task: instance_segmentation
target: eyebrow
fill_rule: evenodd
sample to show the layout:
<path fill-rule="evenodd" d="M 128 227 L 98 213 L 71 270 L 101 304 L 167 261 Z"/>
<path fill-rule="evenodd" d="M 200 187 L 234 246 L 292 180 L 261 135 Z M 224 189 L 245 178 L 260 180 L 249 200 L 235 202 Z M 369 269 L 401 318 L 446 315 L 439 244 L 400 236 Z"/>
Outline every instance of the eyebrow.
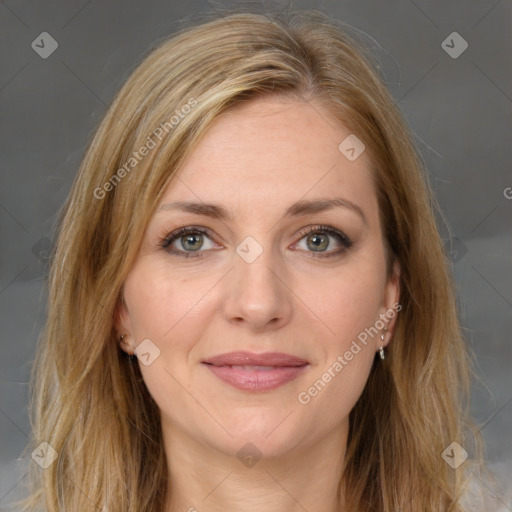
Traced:
<path fill-rule="evenodd" d="M 358 205 L 344 198 L 333 198 L 331 199 L 300 200 L 290 206 L 286 211 L 283 218 L 301 216 L 317 213 L 340 207 L 348 209 L 358 214 L 366 224 L 367 220 L 363 211 Z M 161 205 L 156 211 L 163 211 L 176 210 L 194 214 L 206 216 L 221 220 L 231 220 L 232 218 L 226 209 L 220 205 L 201 202 L 181 201 L 176 201 Z"/>

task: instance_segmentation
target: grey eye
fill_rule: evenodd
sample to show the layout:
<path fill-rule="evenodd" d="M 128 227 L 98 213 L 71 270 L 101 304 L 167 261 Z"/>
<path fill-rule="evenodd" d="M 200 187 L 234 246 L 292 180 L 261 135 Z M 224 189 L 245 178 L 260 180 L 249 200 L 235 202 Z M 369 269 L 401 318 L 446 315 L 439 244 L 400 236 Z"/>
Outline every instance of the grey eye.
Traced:
<path fill-rule="evenodd" d="M 309 248 L 316 252 L 323 251 L 329 247 L 329 235 L 322 233 L 312 233 L 307 236 L 306 242 Z"/>
<path fill-rule="evenodd" d="M 196 251 L 202 248 L 204 242 L 202 234 L 189 234 L 182 236 L 178 239 L 181 243 L 181 247 L 186 250 Z"/>

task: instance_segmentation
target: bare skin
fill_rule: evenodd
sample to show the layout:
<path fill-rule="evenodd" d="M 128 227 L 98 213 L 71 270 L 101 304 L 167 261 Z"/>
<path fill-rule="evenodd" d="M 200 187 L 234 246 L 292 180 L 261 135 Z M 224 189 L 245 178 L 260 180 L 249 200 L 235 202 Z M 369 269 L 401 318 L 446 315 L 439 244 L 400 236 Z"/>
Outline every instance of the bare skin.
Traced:
<path fill-rule="evenodd" d="M 172 484 L 167 511 L 252 511 L 281 512 L 308 511 L 337 512 L 344 509 L 337 497 L 347 441 L 349 414 L 365 386 L 378 348 L 391 340 L 394 320 L 387 317 L 383 343 L 379 335 L 371 336 L 338 372 L 332 365 L 351 348 L 359 333 L 372 326 L 400 300 L 397 279 L 387 279 L 386 256 L 375 189 L 366 153 L 350 162 L 337 147 L 350 133 L 343 125 L 326 122 L 327 113 L 309 103 L 275 97 L 253 100 L 218 117 L 172 181 L 148 226 L 141 251 L 123 286 L 124 300 L 115 317 L 119 334 L 126 333 L 122 347 L 130 353 L 146 338 L 161 352 L 149 365 L 139 363 L 146 385 L 161 410 L 164 445 Z M 303 358 L 308 363 L 297 377 L 271 390 L 241 390 L 220 379 L 203 361 L 216 355 L 241 350 L 255 353 L 280 352 Z M 230 217 L 222 219 L 160 206 L 178 201 L 191 201 L 222 206 Z M 298 201 L 341 198 L 346 204 L 321 211 L 285 216 L 286 209 Z M 315 395 L 307 392 L 330 367 L 330 380 Z M 169 241 L 169 235 L 186 226 L 205 229 L 207 233 L 182 234 Z M 344 234 L 340 239 L 319 226 L 332 228 Z"/>

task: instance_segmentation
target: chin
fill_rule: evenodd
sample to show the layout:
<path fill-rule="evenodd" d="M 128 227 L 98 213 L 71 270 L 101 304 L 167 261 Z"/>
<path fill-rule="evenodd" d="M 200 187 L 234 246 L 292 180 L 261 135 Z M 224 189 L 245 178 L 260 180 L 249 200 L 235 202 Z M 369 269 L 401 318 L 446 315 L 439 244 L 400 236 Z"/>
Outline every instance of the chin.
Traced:
<path fill-rule="evenodd" d="M 273 411 L 261 408 L 257 411 L 248 409 L 239 414 L 234 415 L 222 422 L 233 437 L 222 436 L 226 444 L 220 447 L 220 450 L 231 455 L 238 452 L 250 442 L 266 457 L 283 455 L 295 446 L 301 434 L 298 430 L 301 426 L 294 424 L 297 420 L 294 414 L 280 407 Z M 213 444 L 218 444 L 212 439 Z"/>

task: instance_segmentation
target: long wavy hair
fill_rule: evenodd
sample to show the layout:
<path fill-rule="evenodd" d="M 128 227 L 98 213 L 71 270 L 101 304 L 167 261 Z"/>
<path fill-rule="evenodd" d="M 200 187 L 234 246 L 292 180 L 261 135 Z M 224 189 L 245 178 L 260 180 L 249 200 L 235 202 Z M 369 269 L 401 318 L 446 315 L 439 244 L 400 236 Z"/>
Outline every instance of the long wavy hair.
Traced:
<path fill-rule="evenodd" d="M 229 12 L 184 28 L 151 51 L 122 86 L 91 141 L 59 220 L 58 235 L 50 269 L 48 313 L 34 365 L 32 406 L 33 440 L 30 451 L 45 441 L 55 450 L 58 459 L 45 470 L 31 463 L 33 488 L 23 510 L 138 512 L 162 512 L 168 496 L 169 478 L 162 442 L 159 410 L 143 382 L 138 366 L 120 351 L 114 325 L 114 316 L 124 281 L 136 257 L 149 219 L 170 180 L 216 117 L 238 103 L 267 95 L 285 95 L 320 106 L 364 142 L 371 165 L 388 253 L 388 271 L 400 266 L 401 309 L 385 361 L 374 365 L 364 391 L 351 412 L 344 473 L 338 490 L 349 510 L 382 512 L 411 511 L 459 511 L 465 464 L 454 470 L 440 455 L 454 441 L 469 450 L 467 405 L 471 362 L 459 326 L 452 281 L 435 220 L 435 207 L 421 157 L 411 132 L 370 56 L 347 26 L 316 11 L 298 11 L 271 19 L 253 12 Z"/>

